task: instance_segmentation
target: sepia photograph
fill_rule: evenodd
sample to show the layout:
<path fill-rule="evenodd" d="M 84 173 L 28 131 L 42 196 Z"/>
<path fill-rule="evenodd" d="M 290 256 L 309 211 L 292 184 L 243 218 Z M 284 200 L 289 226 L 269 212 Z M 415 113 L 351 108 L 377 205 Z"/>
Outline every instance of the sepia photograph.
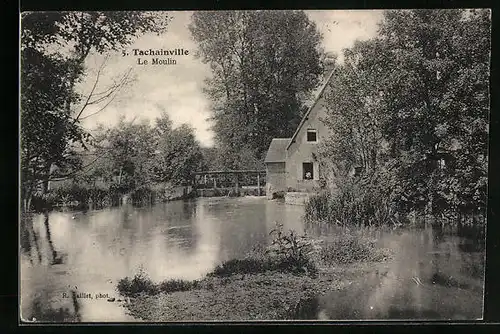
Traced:
<path fill-rule="evenodd" d="M 309 321 L 314 322 L 359 321 L 483 320 L 484 312 L 490 99 L 491 9 L 140 11 L 36 11 L 20 13 L 19 208 L 19 323 L 24 325 L 66 323 L 159 323 Z"/>

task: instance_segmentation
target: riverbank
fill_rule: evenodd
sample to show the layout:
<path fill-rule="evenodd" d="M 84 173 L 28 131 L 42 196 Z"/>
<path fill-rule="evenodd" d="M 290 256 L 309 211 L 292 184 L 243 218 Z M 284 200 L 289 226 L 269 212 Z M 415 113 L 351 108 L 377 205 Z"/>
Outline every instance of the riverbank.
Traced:
<path fill-rule="evenodd" d="M 362 235 L 347 231 L 327 238 L 307 238 L 290 231 L 285 234 L 281 224 L 269 233 L 275 236 L 271 246 L 264 249 L 258 249 L 242 259 L 235 259 L 224 262 L 203 278 L 195 281 L 172 280 L 156 283 L 151 280 L 146 273 L 141 271 L 132 278 L 125 278 L 118 282 L 117 290 L 123 295 L 132 298 L 125 306 L 133 317 L 147 321 L 213 321 L 316 319 L 319 311 L 318 298 L 333 291 L 345 289 L 351 284 L 372 274 L 378 274 L 380 266 L 385 264 L 393 257 L 393 250 L 377 247 L 374 240 Z"/>
<path fill-rule="evenodd" d="M 317 277 L 313 277 L 281 272 L 269 272 L 254 274 L 239 274 L 228 277 L 208 277 L 202 280 L 198 288 L 192 290 L 167 293 L 162 292 L 156 295 L 140 294 L 124 306 L 133 317 L 141 320 L 159 322 L 184 321 L 237 321 L 266 320 L 317 319 L 319 311 L 318 297 L 333 291 L 346 289 L 353 283 L 367 275 L 375 273 L 383 263 L 362 263 L 354 265 L 345 265 L 320 268 Z"/>

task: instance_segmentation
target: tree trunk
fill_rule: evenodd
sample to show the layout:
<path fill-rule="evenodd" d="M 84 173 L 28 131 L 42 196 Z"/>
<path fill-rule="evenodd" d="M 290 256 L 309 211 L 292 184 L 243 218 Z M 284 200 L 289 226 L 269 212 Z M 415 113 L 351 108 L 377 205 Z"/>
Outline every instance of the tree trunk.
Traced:
<path fill-rule="evenodd" d="M 122 175 L 123 167 L 120 167 L 119 179 L 118 180 L 118 185 L 122 185 L 121 184 Z"/>

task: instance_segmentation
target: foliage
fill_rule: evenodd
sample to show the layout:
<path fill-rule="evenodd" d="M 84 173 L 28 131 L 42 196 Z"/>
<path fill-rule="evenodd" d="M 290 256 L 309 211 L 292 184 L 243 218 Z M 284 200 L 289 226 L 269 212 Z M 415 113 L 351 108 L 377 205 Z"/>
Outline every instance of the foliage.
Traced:
<path fill-rule="evenodd" d="M 289 268 L 293 271 L 310 273 L 314 275 L 316 273 L 316 269 L 311 257 L 314 250 L 311 240 L 304 236 L 297 235 L 295 231 L 291 229 L 287 234 L 283 230 L 283 224 L 276 223 L 276 227 L 270 231 L 270 235 L 274 237 L 268 250 L 269 253 L 275 256 L 279 259 L 279 266 L 285 268 Z"/>
<path fill-rule="evenodd" d="M 283 191 L 280 191 L 273 193 L 272 196 L 273 199 L 282 199 L 284 198 L 286 193 Z"/>
<path fill-rule="evenodd" d="M 154 166 L 155 178 L 160 181 L 168 181 L 175 185 L 189 184 L 193 177 L 193 172 L 200 170 L 205 169 L 204 158 L 200 146 L 195 137 L 194 130 L 191 126 L 184 124 L 183 125 L 165 132 L 161 135 L 157 149 L 158 153 L 155 159 Z"/>
<path fill-rule="evenodd" d="M 111 170 L 103 171 L 112 177 L 117 177 L 117 183 L 131 188 L 138 187 L 151 181 L 150 174 L 152 167 L 151 162 L 153 158 L 155 146 L 150 144 L 154 142 L 154 134 L 149 124 L 145 121 L 140 123 L 134 124 L 134 120 L 126 122 L 122 117 L 117 126 L 107 130 L 102 135 L 102 139 L 103 145 L 99 147 L 97 154 L 106 153 L 106 158 L 111 162 L 110 166 Z"/>
<path fill-rule="evenodd" d="M 186 291 L 198 288 L 200 282 L 196 280 L 190 281 L 175 279 L 166 280 L 159 283 L 154 283 L 143 269 L 141 267 L 138 272 L 132 279 L 127 277 L 120 279 L 117 285 L 117 290 L 122 296 L 133 297 L 143 293 L 150 295 L 155 295 L 162 292 L 165 293 L 170 293 L 180 291 Z"/>
<path fill-rule="evenodd" d="M 371 211 L 381 213 L 376 222 L 398 215 L 400 219 L 413 212 L 421 216 L 433 216 L 454 223 L 466 217 L 477 225 L 485 219 L 487 173 L 489 94 L 490 30 L 491 20 L 489 10 L 415 10 L 387 11 L 380 25 L 378 35 L 370 40 L 357 43 L 345 52 L 345 63 L 337 68 L 327 95 L 327 116 L 324 122 L 330 129 L 331 135 L 322 145 L 318 157 L 326 174 L 333 201 L 331 208 L 337 217 L 344 214 L 346 220 L 358 220 L 360 206 L 362 216 Z M 360 185 L 344 184 L 355 166 L 363 170 Z M 324 205 L 316 202 L 312 207 Z"/>
<path fill-rule="evenodd" d="M 400 222 L 403 217 L 398 214 L 397 208 L 391 195 L 392 188 L 390 183 L 385 180 L 379 175 L 374 175 L 363 179 L 342 178 L 343 182 L 339 182 L 334 192 L 325 191 L 310 197 L 306 203 L 305 208 L 305 220 L 309 222 L 322 222 L 342 226 L 399 226 Z"/>
<path fill-rule="evenodd" d="M 74 182 L 60 186 L 50 190 L 44 194 L 45 199 L 44 200 L 49 206 L 75 206 L 83 208 L 87 208 L 90 204 L 94 208 L 100 208 L 107 207 L 118 204 L 121 196 L 124 192 L 124 190 L 112 185 L 107 188 L 91 186 L 85 184 Z M 40 211 L 36 207 L 34 204 L 36 211 Z"/>
<path fill-rule="evenodd" d="M 221 170 L 223 167 L 220 162 L 220 157 L 219 150 L 215 147 L 201 147 L 201 152 L 203 156 L 203 159 L 205 163 L 205 166 L 204 166 L 206 170 Z"/>
<path fill-rule="evenodd" d="M 272 138 L 291 136 L 304 112 L 304 101 L 316 86 L 322 71 L 320 43 L 321 37 L 314 24 L 307 17 L 303 11 L 236 11 L 204 12 L 193 13 L 189 29 L 200 50 L 199 55 L 203 62 L 208 63 L 212 71 L 212 77 L 206 81 L 206 92 L 212 103 L 212 118 L 214 122 L 215 139 L 222 158 L 221 165 L 229 169 L 250 168 L 262 162 L 262 158 Z"/>
<path fill-rule="evenodd" d="M 312 256 L 315 250 L 312 241 L 304 236 L 299 236 L 292 230 L 287 234 L 283 232 L 283 224 L 276 223 L 276 227 L 269 232 L 273 237 L 271 246 L 266 249 L 255 249 L 248 257 L 241 259 L 232 259 L 219 265 L 210 273 L 206 276 L 225 277 L 237 274 L 254 274 L 263 273 L 267 271 L 274 271 L 289 272 L 297 274 L 305 273 L 314 276 L 318 273 L 313 261 Z"/>
<path fill-rule="evenodd" d="M 149 31 L 160 32 L 165 28 L 167 17 L 147 12 L 130 11 L 126 12 L 67 12 L 24 12 L 21 17 L 21 178 L 21 197 L 25 202 L 25 209 L 29 209 L 31 198 L 36 191 L 46 192 L 49 179 L 63 178 L 82 168 L 81 160 L 76 153 L 77 149 L 86 149 L 91 137 L 79 124 L 80 117 L 95 95 L 93 89 L 89 96 L 84 96 L 76 92 L 75 87 L 85 74 L 84 61 L 92 51 L 102 54 L 128 44 L 138 35 Z M 111 92 L 115 91 L 118 87 L 112 87 Z M 81 109 L 76 107 L 82 103 Z"/>
<path fill-rule="evenodd" d="M 74 103 L 78 101 L 78 97 L 74 93 L 71 86 L 68 82 L 68 74 L 76 68 L 72 63 L 57 56 L 47 56 L 36 50 L 30 48 L 21 50 L 21 166 L 22 194 L 23 198 L 29 198 L 37 189 L 39 180 L 47 180 L 51 170 L 52 162 L 58 161 L 61 168 L 68 167 L 78 167 L 79 162 L 75 157 L 75 151 L 66 144 L 69 142 L 81 142 L 86 138 L 80 127 L 70 118 L 70 114 L 66 107 L 68 103 Z"/>
<path fill-rule="evenodd" d="M 95 162 L 84 172 L 79 174 L 78 178 L 90 186 L 96 183 L 103 183 L 109 185 L 114 185 L 121 188 L 121 194 L 130 193 L 132 202 L 136 204 L 149 204 L 156 201 L 165 199 L 165 186 L 189 185 L 194 172 L 204 168 L 205 161 L 199 144 L 194 135 L 194 129 L 184 124 L 174 129 L 167 114 L 162 114 L 156 121 L 153 127 L 146 121 L 135 122 L 137 120 L 126 121 L 123 117 L 116 126 L 108 129 L 101 127 L 94 136 L 96 144 L 90 155 Z"/>
<path fill-rule="evenodd" d="M 150 278 L 144 270 L 141 267 L 139 271 L 131 280 L 128 276 L 119 280 L 117 284 L 117 289 L 119 293 L 125 296 L 134 296 L 141 293 L 146 293 L 152 295 L 157 294 L 159 291 L 158 287 Z"/>
<path fill-rule="evenodd" d="M 130 195 L 132 200 L 132 204 L 141 206 L 154 204 L 155 202 L 155 192 L 151 189 L 148 187 L 143 186 L 133 190 Z"/>

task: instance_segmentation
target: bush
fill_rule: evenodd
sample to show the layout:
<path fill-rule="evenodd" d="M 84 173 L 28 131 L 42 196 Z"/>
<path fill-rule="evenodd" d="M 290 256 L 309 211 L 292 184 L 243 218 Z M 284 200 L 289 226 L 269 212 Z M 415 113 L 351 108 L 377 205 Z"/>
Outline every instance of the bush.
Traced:
<path fill-rule="evenodd" d="M 330 206 L 333 199 L 329 193 L 322 193 L 315 195 L 311 196 L 306 203 L 305 208 L 305 219 L 308 221 L 325 221 L 330 222 L 331 218 L 331 210 Z"/>
<path fill-rule="evenodd" d="M 154 283 L 145 272 L 142 267 L 137 274 L 131 279 L 128 277 L 118 280 L 117 289 L 120 294 L 124 296 L 131 297 L 144 293 L 150 295 L 155 295 L 161 292 L 170 293 L 180 291 L 186 291 L 198 288 L 200 285 L 200 281 L 190 281 L 175 279 L 166 280 L 158 284 Z"/>
<path fill-rule="evenodd" d="M 95 207 L 99 208 L 111 206 L 119 204 L 119 199 L 122 193 L 122 191 L 117 187 L 112 185 L 107 189 L 98 187 L 90 186 L 86 184 L 74 183 L 63 185 L 50 191 L 46 194 L 47 202 L 53 206 L 69 206 L 81 208 L 86 208 L 91 204 Z"/>
<path fill-rule="evenodd" d="M 283 224 L 276 223 L 276 227 L 270 231 L 270 235 L 274 235 L 271 246 L 268 252 L 277 256 L 279 269 L 295 272 L 307 272 L 315 275 L 317 271 L 312 259 L 313 247 L 312 242 L 304 236 L 297 235 L 295 231 L 291 230 L 287 233 L 284 233 L 283 228 Z"/>
<path fill-rule="evenodd" d="M 283 233 L 283 225 L 276 223 L 276 227 L 270 231 L 270 235 L 274 236 L 270 247 L 262 250 L 255 250 L 250 257 L 242 259 L 233 259 L 225 262 L 215 268 L 208 276 L 226 277 L 236 274 L 253 274 L 262 273 L 268 271 L 274 271 L 289 272 L 299 274 L 305 273 L 314 276 L 317 274 L 317 269 L 312 259 L 313 247 L 312 242 L 304 236 L 299 236 L 292 230 L 287 233 Z"/>
<path fill-rule="evenodd" d="M 142 187 L 135 189 L 130 195 L 133 205 L 139 205 L 137 206 L 148 205 L 153 204 L 155 200 L 155 194 L 150 188 L 146 187 Z"/>
<path fill-rule="evenodd" d="M 146 293 L 152 295 L 156 294 L 160 291 L 158 287 L 148 276 L 141 268 L 137 274 L 131 279 L 128 277 L 119 280 L 117 287 L 118 292 L 124 296 L 134 296 L 141 293 Z"/>
<path fill-rule="evenodd" d="M 285 196 L 285 191 L 280 191 L 272 193 L 272 199 L 283 199 Z"/>

